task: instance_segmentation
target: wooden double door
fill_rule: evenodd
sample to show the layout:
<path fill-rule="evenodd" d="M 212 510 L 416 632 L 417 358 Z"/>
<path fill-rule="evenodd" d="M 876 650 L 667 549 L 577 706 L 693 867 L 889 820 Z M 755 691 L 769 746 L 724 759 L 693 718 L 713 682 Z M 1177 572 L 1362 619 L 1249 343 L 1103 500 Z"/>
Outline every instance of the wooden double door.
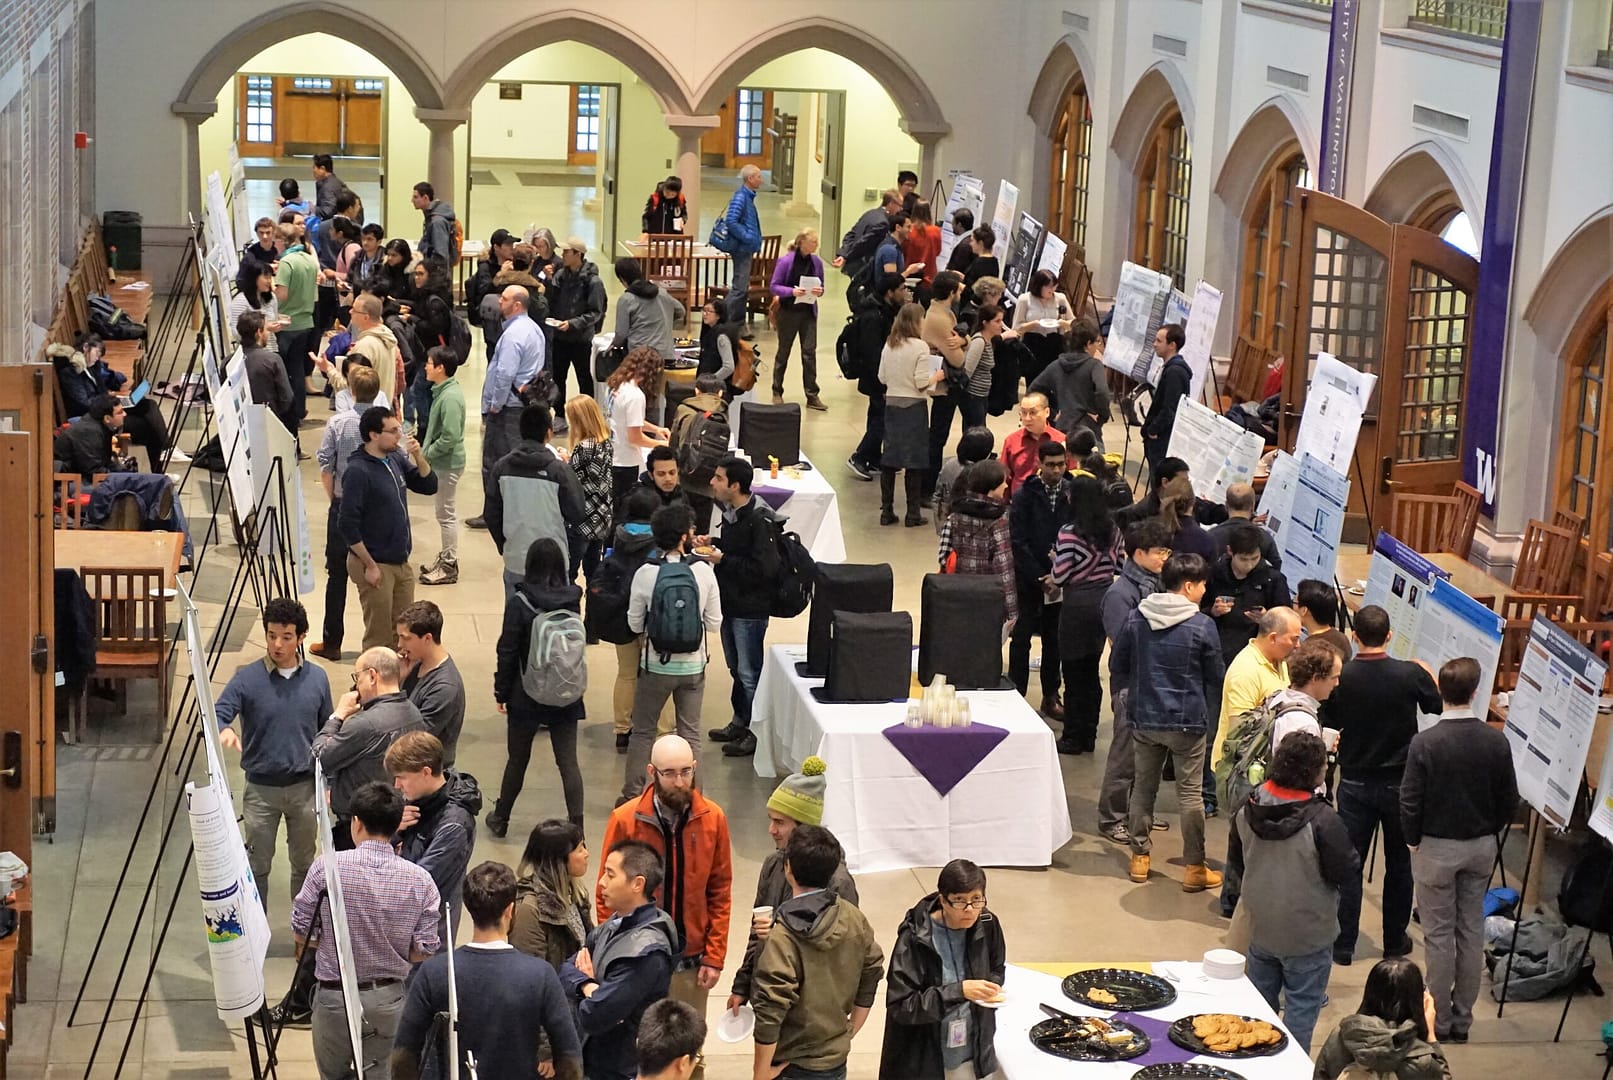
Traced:
<path fill-rule="evenodd" d="M 1478 262 L 1432 233 L 1409 225 L 1393 225 L 1337 198 L 1306 189 L 1298 193 L 1300 212 L 1290 216 L 1290 249 L 1298 252 L 1288 285 L 1296 307 L 1286 322 L 1281 445 L 1292 448 L 1303 411 L 1312 360 L 1319 351 L 1379 378 L 1364 417 L 1351 476 L 1352 532 L 1359 536 L 1388 522 L 1389 498 L 1394 491 L 1448 494 L 1461 476 L 1463 415 L 1473 307 L 1478 281 Z"/>

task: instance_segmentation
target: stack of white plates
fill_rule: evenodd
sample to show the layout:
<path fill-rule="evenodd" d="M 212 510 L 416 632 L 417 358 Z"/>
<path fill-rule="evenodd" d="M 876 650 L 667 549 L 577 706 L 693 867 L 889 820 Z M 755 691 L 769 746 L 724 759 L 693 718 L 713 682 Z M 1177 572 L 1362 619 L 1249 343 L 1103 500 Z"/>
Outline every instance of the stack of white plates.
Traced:
<path fill-rule="evenodd" d="M 1245 972 L 1245 957 L 1236 951 L 1225 949 L 1213 949 L 1206 952 L 1203 957 L 1202 968 L 1205 975 L 1211 978 L 1232 980 L 1240 978 Z"/>

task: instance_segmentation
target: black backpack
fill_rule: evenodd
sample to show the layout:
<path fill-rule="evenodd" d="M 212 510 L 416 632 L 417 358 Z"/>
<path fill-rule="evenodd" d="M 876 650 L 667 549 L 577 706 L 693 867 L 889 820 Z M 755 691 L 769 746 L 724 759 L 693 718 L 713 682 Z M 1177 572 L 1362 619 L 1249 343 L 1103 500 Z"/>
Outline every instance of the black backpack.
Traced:
<path fill-rule="evenodd" d="M 673 440 L 680 476 L 687 482 L 702 485 L 710 483 L 717 466 L 730 452 L 731 428 L 725 414 L 721 412 L 701 411 L 674 423 Z"/>
<path fill-rule="evenodd" d="M 1579 859 L 1565 874 L 1558 898 L 1560 915 L 1567 924 L 1588 929 L 1594 933 L 1613 933 L 1613 854 L 1605 843 L 1592 839 Z"/>
<path fill-rule="evenodd" d="M 461 366 L 466 364 L 470 357 L 472 346 L 472 338 L 470 326 L 465 317 L 452 313 L 448 338 L 445 344 L 453 350 Z"/>
<path fill-rule="evenodd" d="M 844 377 L 849 380 L 858 379 L 857 363 L 854 357 L 856 342 L 855 317 L 848 317 L 836 341 L 835 352 L 837 363 Z"/>
<path fill-rule="evenodd" d="M 625 553 L 618 546 L 601 563 L 593 578 L 588 583 L 584 623 L 588 633 L 604 641 L 619 645 L 631 643 L 636 636 L 629 626 L 627 618 L 632 580 L 639 567 L 643 565 L 649 553 L 648 548 L 636 554 Z"/>
<path fill-rule="evenodd" d="M 797 533 L 784 530 L 781 522 L 774 520 L 769 523 L 779 558 L 779 572 L 770 613 L 774 617 L 792 618 L 801 614 L 810 606 L 817 577 L 817 565 Z"/>

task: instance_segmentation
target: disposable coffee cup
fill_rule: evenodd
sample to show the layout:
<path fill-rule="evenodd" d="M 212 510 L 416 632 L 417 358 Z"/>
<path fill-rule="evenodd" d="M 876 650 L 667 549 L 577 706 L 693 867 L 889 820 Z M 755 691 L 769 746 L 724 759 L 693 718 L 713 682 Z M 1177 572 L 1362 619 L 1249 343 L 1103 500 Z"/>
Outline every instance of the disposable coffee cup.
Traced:
<path fill-rule="evenodd" d="M 759 921 L 764 919 L 771 922 L 774 911 L 773 906 L 757 906 L 752 909 L 752 924 L 754 928 Z"/>

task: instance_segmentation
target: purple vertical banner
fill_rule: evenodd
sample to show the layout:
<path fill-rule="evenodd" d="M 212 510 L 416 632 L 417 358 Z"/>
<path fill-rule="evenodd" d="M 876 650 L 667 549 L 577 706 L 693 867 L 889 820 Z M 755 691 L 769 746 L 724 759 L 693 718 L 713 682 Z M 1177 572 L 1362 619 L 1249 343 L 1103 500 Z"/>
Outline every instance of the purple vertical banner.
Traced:
<path fill-rule="evenodd" d="M 1483 513 L 1493 514 L 1496 485 L 1499 409 L 1507 342 L 1516 239 L 1519 227 L 1542 17 L 1542 0 L 1512 0 L 1508 3 L 1482 235 L 1478 287 L 1473 309 L 1464 383 L 1462 478 L 1481 493 Z"/>
<path fill-rule="evenodd" d="M 1342 196 L 1352 84 L 1358 25 L 1359 0 L 1333 0 L 1326 77 L 1320 163 L 1317 169 L 1316 190 L 1334 196 Z"/>

